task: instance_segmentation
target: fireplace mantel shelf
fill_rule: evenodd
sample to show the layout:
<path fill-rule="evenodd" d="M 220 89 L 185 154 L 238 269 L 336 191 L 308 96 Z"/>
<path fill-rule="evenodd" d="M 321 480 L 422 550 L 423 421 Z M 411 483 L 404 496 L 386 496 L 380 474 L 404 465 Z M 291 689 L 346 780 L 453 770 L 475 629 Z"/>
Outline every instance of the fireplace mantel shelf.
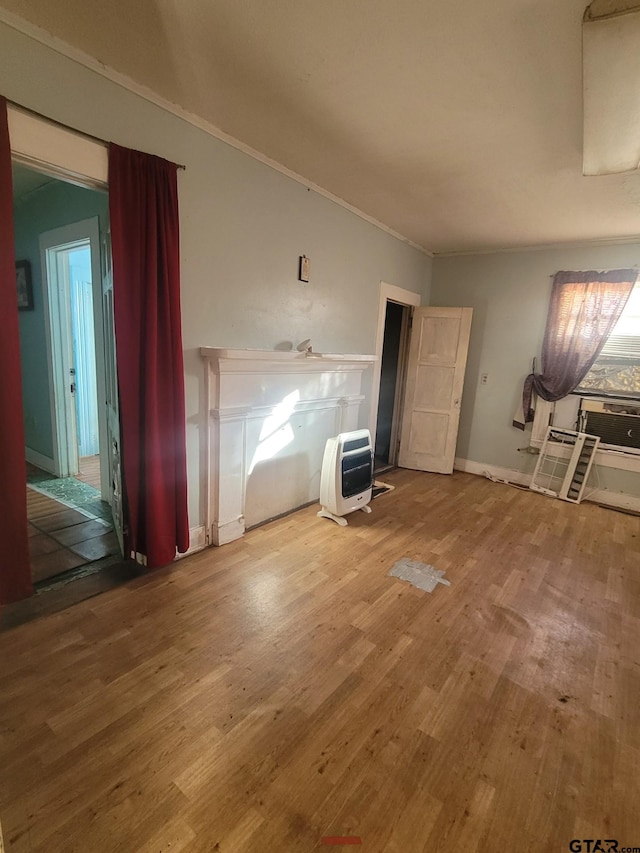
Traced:
<path fill-rule="evenodd" d="M 280 374 L 315 374 L 330 371 L 350 371 L 366 369 L 378 359 L 376 355 L 340 354 L 333 353 L 308 355 L 304 352 L 292 351 L 275 351 L 252 349 L 241 349 L 201 347 L 200 354 L 208 367 L 218 374 L 243 374 L 247 373 Z"/>
<path fill-rule="evenodd" d="M 274 362 L 280 362 L 288 364 L 292 362 L 315 363 L 330 362 L 353 363 L 371 363 L 377 361 L 377 356 L 373 355 L 326 353 L 316 353 L 308 354 L 304 352 L 250 349 L 241 349 L 206 347 L 200 347 L 200 353 L 201 357 L 208 360 L 228 360 Z"/>

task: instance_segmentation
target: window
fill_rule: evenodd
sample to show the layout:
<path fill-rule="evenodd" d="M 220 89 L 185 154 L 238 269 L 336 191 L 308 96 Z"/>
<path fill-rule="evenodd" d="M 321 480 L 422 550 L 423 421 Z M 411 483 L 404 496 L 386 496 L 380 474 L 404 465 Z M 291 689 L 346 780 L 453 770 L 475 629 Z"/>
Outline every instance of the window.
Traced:
<path fill-rule="evenodd" d="M 636 283 L 619 320 L 609 337 L 600 355 L 575 392 L 590 395 L 640 398 L 640 283 Z"/>

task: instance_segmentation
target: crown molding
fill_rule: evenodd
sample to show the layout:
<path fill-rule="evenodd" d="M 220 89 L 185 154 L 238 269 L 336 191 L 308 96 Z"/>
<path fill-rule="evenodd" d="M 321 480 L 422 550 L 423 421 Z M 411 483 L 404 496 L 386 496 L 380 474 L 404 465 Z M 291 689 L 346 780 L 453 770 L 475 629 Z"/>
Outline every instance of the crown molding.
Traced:
<path fill-rule="evenodd" d="M 533 245 L 484 249 L 479 248 L 461 251 L 441 252 L 434 252 L 433 256 L 436 260 L 441 258 L 501 254 L 585 248 L 615 245 L 636 244 L 640 245 L 640 234 L 626 237 L 596 238 L 580 241 L 572 241 Z"/>

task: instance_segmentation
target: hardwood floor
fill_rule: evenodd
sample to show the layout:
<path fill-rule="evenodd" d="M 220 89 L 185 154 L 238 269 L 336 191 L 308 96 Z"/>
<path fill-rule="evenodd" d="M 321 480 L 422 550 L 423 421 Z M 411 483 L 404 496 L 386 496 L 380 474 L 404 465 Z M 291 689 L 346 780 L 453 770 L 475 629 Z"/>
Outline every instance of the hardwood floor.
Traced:
<path fill-rule="evenodd" d="M 101 486 L 100 463 L 100 455 L 93 455 L 95 456 L 80 457 L 80 471 L 75 478 L 94 487 L 95 489 L 100 490 Z"/>
<path fill-rule="evenodd" d="M 364 851 L 423 851 L 567 851 L 572 838 L 618 839 L 620 846 L 640 846 L 640 519 L 587 504 L 575 506 L 461 473 L 449 477 L 396 470 L 384 476 L 396 489 L 374 501 L 372 515 L 354 514 L 345 529 L 317 517 L 313 506 L 248 533 L 242 541 L 192 556 L 69 609 L 0 635 L 0 815 L 7 852 L 179 853 L 325 850 L 323 836 L 359 836 Z M 435 565 L 452 583 L 427 594 L 387 575 L 394 562 L 404 556 Z"/>

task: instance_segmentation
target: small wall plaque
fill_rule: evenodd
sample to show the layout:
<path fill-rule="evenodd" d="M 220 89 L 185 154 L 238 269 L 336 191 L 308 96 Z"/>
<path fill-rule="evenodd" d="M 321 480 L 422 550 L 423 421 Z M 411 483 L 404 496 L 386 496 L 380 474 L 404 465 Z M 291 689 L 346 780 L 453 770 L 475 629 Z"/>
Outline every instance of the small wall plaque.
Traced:
<path fill-rule="evenodd" d="M 302 282 L 309 282 L 310 278 L 310 259 L 306 255 L 302 255 L 299 259 L 299 280 Z"/>

